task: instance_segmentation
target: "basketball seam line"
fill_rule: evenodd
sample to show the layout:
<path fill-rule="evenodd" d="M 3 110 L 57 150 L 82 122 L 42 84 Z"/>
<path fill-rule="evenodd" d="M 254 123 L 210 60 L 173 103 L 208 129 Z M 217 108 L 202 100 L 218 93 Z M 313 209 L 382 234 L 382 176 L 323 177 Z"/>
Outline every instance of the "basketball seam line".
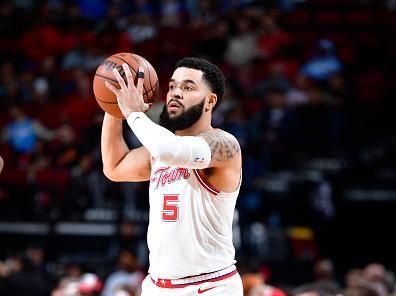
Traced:
<path fill-rule="evenodd" d="M 118 102 L 117 101 L 113 102 L 109 102 L 103 101 L 99 99 L 96 98 L 96 100 L 102 103 L 107 104 L 118 104 Z"/>
<path fill-rule="evenodd" d="M 115 55 L 113 57 L 118 59 L 122 61 L 127 64 L 132 71 L 133 71 L 135 76 L 136 76 L 137 73 L 133 68 L 127 61 L 122 58 Z M 145 87 L 143 83 L 143 88 L 144 88 L 146 95 L 148 92 Z"/>
<path fill-rule="evenodd" d="M 118 81 L 116 80 L 100 74 L 98 74 L 96 72 L 95 76 L 98 76 L 104 79 L 109 80 L 113 82 L 118 83 Z"/>
<path fill-rule="evenodd" d="M 149 68 L 147 64 L 147 61 L 143 59 L 143 63 L 144 63 L 148 72 L 146 78 L 148 75 L 148 79 L 149 83 L 151 89 L 153 89 L 152 83 L 151 81 L 151 77 Z"/>
<path fill-rule="evenodd" d="M 158 74 L 157 76 L 157 80 L 154 86 L 153 85 L 151 80 L 150 69 L 149 71 L 148 61 L 144 59 L 143 61 L 146 65 L 146 67 L 149 73 L 148 74 L 150 87 L 151 87 L 150 91 L 152 92 L 152 96 L 158 95 L 158 92 L 156 95 L 155 91 L 157 84 L 159 88 L 159 83 Z M 154 97 L 154 101 L 158 99 L 157 97 Z"/>
<path fill-rule="evenodd" d="M 149 80 L 150 88 L 148 89 L 143 85 L 146 95 L 147 93 L 146 97 L 148 97 L 148 93 L 151 92 L 152 92 L 154 96 L 155 92 L 154 93 L 157 83 L 159 86 L 158 78 L 156 84 L 153 86 L 151 79 L 150 70 L 149 71 L 148 61 L 144 59 L 145 58 L 139 56 L 139 59 L 142 59 L 143 63 L 146 65 L 146 68 L 148 72 L 146 76 L 144 77 L 147 77 L 148 75 Z M 122 58 L 118 56 L 114 55 L 113 57 L 121 60 L 126 63 L 127 63 L 130 68 L 135 74 L 136 76 L 136 72 L 127 61 Z M 132 54 L 131 54 L 135 60 L 136 61 L 138 62 L 138 60 L 134 57 L 138 55 Z"/>

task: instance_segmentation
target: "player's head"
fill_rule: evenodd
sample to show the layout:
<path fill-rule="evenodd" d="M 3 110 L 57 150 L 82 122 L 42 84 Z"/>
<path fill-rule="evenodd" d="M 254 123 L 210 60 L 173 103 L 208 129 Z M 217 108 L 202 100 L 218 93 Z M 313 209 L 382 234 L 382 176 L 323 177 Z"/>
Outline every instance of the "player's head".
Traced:
<path fill-rule="evenodd" d="M 187 129 L 200 119 L 204 113 L 211 115 L 223 98 L 225 86 L 225 79 L 223 73 L 217 66 L 206 60 L 193 57 L 189 57 L 181 60 L 177 63 L 169 84 L 169 88 L 167 94 L 166 103 L 160 117 L 160 124 L 173 131 Z"/>
<path fill-rule="evenodd" d="M 202 72 L 201 77 L 202 82 L 209 88 L 210 92 L 216 95 L 216 103 L 213 107 L 213 110 L 215 110 L 222 100 L 224 95 L 225 89 L 225 78 L 222 72 L 219 67 L 212 63 L 206 60 L 201 58 L 191 57 L 187 57 L 179 61 L 176 65 L 176 69 L 175 71 L 179 68 L 184 68 L 193 69 Z"/>

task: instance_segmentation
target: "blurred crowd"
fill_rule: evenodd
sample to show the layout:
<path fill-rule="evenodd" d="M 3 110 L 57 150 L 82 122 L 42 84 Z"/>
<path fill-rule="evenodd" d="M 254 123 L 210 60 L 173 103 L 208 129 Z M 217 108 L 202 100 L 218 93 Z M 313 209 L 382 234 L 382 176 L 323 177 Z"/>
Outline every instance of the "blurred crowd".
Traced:
<path fill-rule="evenodd" d="M 0 178 L 0 221 L 83 221 L 88 209 L 113 209 L 117 214 L 116 222 L 133 220 L 148 209 L 146 184 L 112 183 L 103 176 L 101 165 L 100 136 L 103 113 L 93 97 L 92 81 L 96 68 L 108 56 L 118 52 L 134 52 L 147 58 L 158 72 L 161 96 L 149 115 L 156 120 L 167 89 L 168 81 L 176 61 L 185 56 L 205 57 L 222 67 L 227 80 L 226 98 L 214 115 L 214 124 L 236 135 L 244 154 L 244 180 L 237 206 L 238 222 L 235 238 L 238 254 L 249 288 L 245 295 L 334 295 L 343 291 L 348 295 L 386 295 L 393 290 L 393 274 L 380 264 L 371 264 L 356 270 L 343 266 L 346 279 L 332 278 L 332 292 L 317 282 L 292 289 L 268 293 L 268 274 L 258 271 L 267 262 L 271 271 L 278 264 L 299 263 L 307 276 L 300 279 L 304 282 L 309 278 L 311 264 L 321 256 L 330 255 L 326 237 L 331 235 L 340 204 L 340 191 L 347 182 L 358 183 L 356 179 L 373 181 L 380 177 L 371 175 L 377 167 L 395 168 L 396 160 L 392 153 L 396 145 L 392 124 L 396 78 L 391 62 L 395 58 L 396 46 L 394 35 L 396 24 L 394 1 L 354 0 L 277 1 L 221 0 L 39 0 L 8 0 L 0 2 L 0 155 L 4 160 L 4 168 Z M 113 280 L 109 273 L 112 263 L 102 272 L 69 262 L 60 267 L 56 256 L 45 262 L 35 263 L 31 249 L 19 252 L 1 247 L 0 260 L 1 287 L 29 287 L 19 283 L 27 279 L 43 291 L 53 290 L 54 295 L 134 295 L 148 259 L 142 253 L 120 254 L 120 260 L 139 260 L 127 267 L 121 262 Z M 129 146 L 139 146 L 138 140 L 125 128 L 125 136 Z M 297 287 L 301 283 L 289 283 L 274 270 L 272 280 Z M 107 292 L 107 285 L 120 280 L 119 292 Z M 388 176 L 381 184 L 387 185 L 390 181 Z M 34 295 L 19 291 L 16 295 Z"/>
<path fill-rule="evenodd" d="M 43 296 L 47 295 L 58 296 L 139 296 L 141 292 L 141 284 L 146 275 L 133 252 L 124 249 L 118 254 L 113 268 L 103 275 L 99 274 L 80 262 L 74 261 L 64 262 L 55 266 L 50 266 L 45 263 L 43 249 L 37 245 L 31 245 L 23 253 L 0 260 L 0 295 L 14 296 L 19 295 Z M 347 271 L 343 278 L 337 278 L 335 268 L 332 261 L 327 258 L 315 260 L 311 272 L 310 281 L 302 284 L 279 283 L 275 286 L 271 282 L 271 273 L 264 265 L 259 271 L 241 272 L 245 296 L 334 296 L 338 295 L 349 296 L 382 296 L 395 295 L 395 274 L 391 271 L 386 269 L 382 264 L 373 262 L 359 268 L 352 268 Z"/>

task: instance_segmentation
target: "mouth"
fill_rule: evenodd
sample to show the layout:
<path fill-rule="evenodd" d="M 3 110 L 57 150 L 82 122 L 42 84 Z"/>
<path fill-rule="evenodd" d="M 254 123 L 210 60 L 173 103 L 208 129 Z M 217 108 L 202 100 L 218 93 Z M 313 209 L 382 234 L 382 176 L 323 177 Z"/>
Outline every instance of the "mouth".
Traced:
<path fill-rule="evenodd" d="M 175 101 L 170 101 L 172 102 L 169 102 L 167 107 L 169 112 L 174 111 L 175 111 L 182 108 L 182 105 Z"/>

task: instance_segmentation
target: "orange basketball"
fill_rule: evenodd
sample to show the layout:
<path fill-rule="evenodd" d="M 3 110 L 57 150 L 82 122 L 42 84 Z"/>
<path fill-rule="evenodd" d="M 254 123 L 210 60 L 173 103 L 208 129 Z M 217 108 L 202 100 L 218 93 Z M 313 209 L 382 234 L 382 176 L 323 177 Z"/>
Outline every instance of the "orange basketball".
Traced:
<path fill-rule="evenodd" d="M 107 57 L 97 69 L 93 81 L 93 91 L 97 102 L 104 111 L 118 118 L 124 118 L 118 106 L 117 99 L 114 93 L 107 88 L 105 84 L 106 80 L 114 85 L 115 87 L 120 88 L 116 78 L 112 72 L 114 68 L 117 68 L 126 82 L 126 78 L 122 66 L 123 63 L 128 64 L 134 79 L 134 83 L 136 84 L 136 75 L 139 66 L 144 68 L 143 98 L 146 103 L 153 103 L 159 95 L 159 85 L 157 73 L 151 64 L 143 57 L 132 53 L 118 53 Z"/>

